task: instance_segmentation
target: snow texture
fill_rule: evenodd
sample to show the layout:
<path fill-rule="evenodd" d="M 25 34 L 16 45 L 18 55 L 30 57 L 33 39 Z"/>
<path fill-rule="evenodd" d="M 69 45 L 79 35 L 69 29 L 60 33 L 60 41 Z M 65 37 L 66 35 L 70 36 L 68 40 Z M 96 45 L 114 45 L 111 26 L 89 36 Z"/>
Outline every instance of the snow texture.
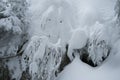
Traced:
<path fill-rule="evenodd" d="M 120 69 L 120 63 L 119 61 L 120 53 L 119 49 L 120 45 L 120 27 L 119 29 L 120 23 L 120 8 L 119 3 L 120 5 L 120 0 L 63 0 L 1 0 L 0 3 L 0 60 L 2 59 L 7 65 L 12 79 L 20 80 L 23 76 L 22 73 L 28 70 L 27 74 L 31 75 L 31 80 L 120 80 L 120 75 L 119 77 Z M 60 74 L 58 68 L 59 70 L 63 56 L 63 55 L 67 55 L 71 62 L 71 63 L 64 67 L 63 66 L 63 70 Z M 91 60 L 96 67 L 92 67 L 84 62 L 79 58 L 84 54 L 87 54 L 88 56 L 85 61 Z M 75 50 L 81 50 L 83 49 L 86 48 L 86 53 L 84 53 L 81 51 L 75 52 Z M 68 45 L 68 49 L 65 49 L 66 45 Z"/>

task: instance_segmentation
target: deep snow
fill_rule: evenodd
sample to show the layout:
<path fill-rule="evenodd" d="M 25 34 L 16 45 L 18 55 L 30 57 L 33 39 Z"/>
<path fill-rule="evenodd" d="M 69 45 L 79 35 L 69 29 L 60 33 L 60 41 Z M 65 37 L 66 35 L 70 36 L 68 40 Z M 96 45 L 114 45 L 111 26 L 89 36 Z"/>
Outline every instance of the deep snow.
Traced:
<path fill-rule="evenodd" d="M 65 68 L 63 72 L 59 75 L 58 80 L 119 80 L 120 78 L 119 74 L 120 72 L 120 64 L 119 59 L 120 55 L 119 53 L 115 55 L 110 58 L 100 66 L 95 68 L 91 67 L 88 65 L 84 63 L 77 57 L 75 59 L 72 63 Z"/>
<path fill-rule="evenodd" d="M 35 35 L 39 36 L 43 35 L 48 37 L 50 42 L 53 43 L 57 43 L 58 39 L 61 39 L 61 45 L 63 46 L 68 43 L 70 45 L 68 54 L 69 58 L 72 58 L 71 52 L 72 54 L 72 49 L 80 48 L 84 46 L 85 46 L 86 43 L 88 38 L 94 39 L 95 36 L 95 39 L 97 34 L 97 40 L 102 40 L 100 39 L 106 40 L 107 43 L 113 46 L 113 50 L 112 54 L 113 56 L 110 56 L 101 66 L 94 68 L 84 63 L 77 57 L 73 60 L 73 62 L 66 67 L 60 74 L 58 78 L 58 80 L 118 80 L 120 79 L 119 75 L 120 71 L 119 59 L 120 55 L 118 47 L 119 40 L 118 39 L 118 43 L 114 44 L 117 38 L 116 34 L 118 33 L 113 30 L 117 30 L 111 27 L 113 26 L 111 22 L 113 21 L 114 24 L 114 20 L 113 20 L 115 16 L 114 8 L 116 0 L 38 0 L 31 0 L 30 5 L 31 3 L 31 7 L 29 8 L 29 12 L 32 14 L 31 17 L 32 22 L 31 25 L 32 26 L 30 30 L 31 36 Z M 97 57 L 98 58 L 97 60 L 101 59 L 101 56 L 104 54 L 98 54 Z M 92 57 L 97 56 L 91 51 Z M 77 33 L 76 29 L 80 29 L 81 27 L 81 31 Z M 117 54 L 115 55 L 114 56 L 113 53 L 116 51 Z M 85 29 L 83 32 L 83 28 Z M 79 42 L 79 44 L 76 43 Z"/>

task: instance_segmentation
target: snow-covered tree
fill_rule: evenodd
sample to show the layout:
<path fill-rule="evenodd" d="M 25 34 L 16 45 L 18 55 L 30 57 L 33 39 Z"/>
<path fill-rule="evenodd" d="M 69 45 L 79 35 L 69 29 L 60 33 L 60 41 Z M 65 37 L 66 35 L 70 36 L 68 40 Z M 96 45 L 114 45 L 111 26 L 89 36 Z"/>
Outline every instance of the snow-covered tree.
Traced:
<path fill-rule="evenodd" d="M 16 1 L 17 3 L 17 0 L 13 1 L 14 2 L 7 0 L 0 0 L 0 45 L 1 43 L 0 50 L 0 59 L 2 59 L 2 62 L 6 64 L 3 66 L 7 65 L 8 66 L 7 69 L 9 70 L 9 74 L 7 75 L 11 75 L 10 78 L 10 79 L 14 79 L 15 78 L 19 80 L 21 75 L 22 71 L 20 71 L 20 59 L 19 57 L 22 53 L 22 49 L 28 38 L 27 35 L 27 30 L 28 24 L 26 17 L 27 4 L 23 5 L 18 3 L 17 5 Z M 26 3 L 26 0 L 25 0 L 23 1 L 22 2 L 22 3 Z M 18 6 L 21 5 L 22 7 Z M 12 64 L 15 63 L 16 65 Z M 16 70 L 14 68 L 15 66 Z M 17 9 L 12 9 L 15 8 Z M 13 5 L 14 4 L 16 5 Z M 7 60 L 9 61 L 6 61 Z"/>
<path fill-rule="evenodd" d="M 110 14 L 101 6 L 97 6 L 96 1 L 102 1 L 100 0 L 63 0 L 29 0 L 31 7 L 30 5 L 28 9 L 27 0 L 0 0 L 0 70 L 0 79 L 4 79 L 1 75 L 4 75 L 4 69 L 8 75 L 5 79 L 7 79 L 10 75 L 10 79 L 23 80 L 60 80 L 56 78 L 62 75 L 63 77 L 62 71 L 63 73 L 66 68 L 70 68 L 67 70 L 71 71 L 71 68 L 65 66 L 69 64 L 74 64 L 70 67 L 74 67 L 76 72 L 80 69 L 84 72 L 86 76 L 86 71 L 91 72 L 91 67 L 85 64 L 86 63 L 94 67 L 101 65 L 111 54 L 119 52 L 119 31 L 117 26 L 116 28 L 116 18 L 111 17 L 107 20 L 106 15 Z M 120 21 L 120 0 L 118 0 L 115 8 L 117 17 L 118 24 Z M 93 72 L 96 71 L 92 67 Z M 75 76 L 78 75 L 84 77 L 76 73 Z M 75 65 L 80 66 L 80 67 L 73 66 Z M 29 34 L 29 39 L 28 37 Z M 91 79 L 91 74 L 90 77 Z"/>
<path fill-rule="evenodd" d="M 12 55 L 16 55 L 18 50 L 19 50 L 20 45 L 22 45 L 25 39 L 24 36 L 25 36 L 27 31 L 24 30 L 27 30 L 27 25 L 26 25 L 27 23 L 25 21 L 26 17 L 25 19 L 25 10 L 24 8 L 26 8 L 26 6 L 22 6 L 20 3 L 19 5 L 21 5 L 23 8 L 19 9 L 20 10 L 16 10 L 12 9 L 15 7 L 16 8 L 21 8 L 19 7 L 21 6 L 15 5 L 14 7 L 12 3 L 17 4 L 13 2 L 10 3 L 9 1 L 4 2 L 4 0 L 0 2 L 1 9 L 0 10 L 0 29 L 1 35 L 0 33 L 1 37 L 0 36 L 1 40 L 0 42 L 5 44 L 0 46 L 2 47 L 1 50 L 2 55 L 1 53 L 1 55 L 5 56 L 5 55 L 7 56 Z M 21 18 L 19 18 L 18 14 L 21 15 Z M 23 20 L 21 19 L 22 17 L 23 19 Z M 23 12 L 20 11 L 22 10 Z M 24 0 L 23 2 L 25 2 Z M 23 14 L 24 16 L 22 16 Z"/>
<path fill-rule="evenodd" d="M 96 22 L 96 23 L 92 29 L 92 32 L 89 33 L 91 33 L 89 38 L 88 45 L 88 50 L 89 56 L 92 60 L 95 65 L 99 65 L 107 58 L 110 53 L 110 49 L 111 49 L 109 42 L 108 38 L 109 40 L 109 35 L 107 35 L 106 31 L 107 33 L 106 28 L 109 28 L 105 26 L 106 25 L 101 24 L 98 22 Z"/>
<path fill-rule="evenodd" d="M 60 45 L 51 44 L 53 43 L 48 42 L 48 38 L 44 36 L 39 37 L 37 36 L 33 36 L 29 42 L 27 47 L 26 48 L 25 52 L 22 59 L 23 68 L 21 69 L 25 69 L 24 70 L 28 68 L 29 66 L 29 73 L 31 74 L 32 78 L 32 80 L 55 80 L 55 79 L 57 76 L 58 69 L 61 63 L 62 55 L 63 51 L 62 53 L 61 47 L 58 46 Z"/>

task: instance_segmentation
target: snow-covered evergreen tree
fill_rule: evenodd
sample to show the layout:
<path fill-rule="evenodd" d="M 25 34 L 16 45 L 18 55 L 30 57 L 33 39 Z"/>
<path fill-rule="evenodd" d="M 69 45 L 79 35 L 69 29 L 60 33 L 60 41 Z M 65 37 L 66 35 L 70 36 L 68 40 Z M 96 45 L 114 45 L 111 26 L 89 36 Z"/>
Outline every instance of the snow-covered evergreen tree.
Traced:
<path fill-rule="evenodd" d="M 7 68 L 9 72 L 8 76 L 9 75 L 10 75 L 10 79 L 14 79 L 14 78 L 19 80 L 21 76 L 22 71 L 20 70 L 21 64 L 20 60 L 22 60 L 18 57 L 22 54 L 21 50 L 22 51 L 23 46 L 26 42 L 27 38 L 28 40 L 27 34 L 27 30 L 28 24 L 26 17 L 27 4 L 23 4 L 25 5 L 22 4 L 27 2 L 25 0 L 23 1 L 19 0 L 21 1 L 21 5 L 19 2 L 17 5 L 17 2 L 18 0 L 13 1 L 13 2 L 9 0 L 0 0 L 0 45 L 1 43 L 0 50 L 0 59 L 2 59 L 2 62 L 6 64 L 3 66 L 8 66 Z M 7 60 L 9 61 L 6 61 Z M 17 65 L 14 65 L 15 64 Z M 17 69 L 14 69 L 15 68 Z"/>
<path fill-rule="evenodd" d="M 119 46 L 120 42 L 119 37 L 119 31 L 118 27 L 120 22 L 120 0 L 117 0 L 115 9 L 116 13 L 116 17 L 112 12 L 114 12 L 112 8 L 111 9 L 112 0 L 105 1 L 99 0 L 42 0 L 35 0 L 27 1 L 31 3 L 28 9 L 28 4 L 26 0 L 0 0 L 0 78 L 1 79 L 5 80 L 9 78 L 14 80 L 64 80 L 64 75 L 64 74 L 68 73 L 68 80 L 81 80 L 78 76 L 86 80 L 87 78 L 82 75 L 88 76 L 92 80 L 96 79 L 96 73 L 102 74 L 100 72 L 107 69 L 102 69 L 109 63 L 115 62 L 110 58 L 116 54 L 113 53 L 119 53 Z M 109 6 L 103 4 L 99 6 L 98 2 L 110 2 Z M 74 78 L 70 78 L 74 75 L 69 73 L 76 71 Z M 107 64 L 102 64 L 105 59 Z M 95 68 L 97 66 L 101 67 L 99 69 Z M 1 77 L 3 75 L 6 73 L 9 74 Z M 116 18 L 117 16 L 117 26 L 116 23 Z M 109 7 L 111 12 L 108 11 Z M 110 67 L 106 70 L 109 71 Z M 60 77 L 63 76 L 63 79 Z M 112 15 L 112 17 L 108 15 Z M 88 64 L 92 66 L 88 66 Z M 116 78 L 113 80 L 117 80 Z M 117 70 L 112 72 L 118 71 Z"/>
<path fill-rule="evenodd" d="M 29 40 L 28 46 L 27 46 L 22 59 L 23 68 L 21 69 L 26 70 L 28 68 L 29 68 L 29 72 L 32 77 L 32 80 L 55 80 L 55 79 L 57 76 L 58 69 L 61 63 L 62 57 L 62 53 L 63 53 L 61 49 L 61 46 L 60 48 L 58 43 L 58 45 L 53 44 L 49 42 L 48 43 L 48 38 L 44 36 L 38 37 L 40 36 L 33 36 L 30 41 Z"/>
<path fill-rule="evenodd" d="M 0 55 L 7 56 L 13 55 L 14 56 L 16 55 L 18 50 L 20 46 L 21 45 L 23 44 L 25 33 L 26 33 L 24 29 L 27 29 L 27 25 L 23 23 L 25 23 L 25 21 L 25 11 L 24 7 L 26 8 L 26 6 L 23 6 L 20 4 L 19 5 L 21 5 L 23 8 L 22 7 L 20 11 L 19 9 L 17 12 L 17 10 L 13 10 L 13 7 L 17 6 L 15 7 L 18 8 L 16 7 L 20 8 L 19 7 L 18 5 L 13 6 L 14 5 L 8 1 L 4 2 L 3 1 L 0 3 L 1 5 L 1 9 L 0 16 L 1 14 L 0 24 L 1 32 L 0 30 L 1 34 L 0 33 L 1 37 L 1 41 L 0 42 L 5 44 L 3 45 L 1 45 L 1 52 L 2 54 Z M 20 19 L 18 15 L 19 12 L 19 16 L 20 14 L 22 19 L 23 18 L 23 20 Z M 22 9 L 24 12 L 24 14 L 23 12 L 21 13 L 21 11 Z M 17 3 L 12 2 L 15 4 Z M 24 15 L 23 17 L 22 14 L 23 15 Z"/>

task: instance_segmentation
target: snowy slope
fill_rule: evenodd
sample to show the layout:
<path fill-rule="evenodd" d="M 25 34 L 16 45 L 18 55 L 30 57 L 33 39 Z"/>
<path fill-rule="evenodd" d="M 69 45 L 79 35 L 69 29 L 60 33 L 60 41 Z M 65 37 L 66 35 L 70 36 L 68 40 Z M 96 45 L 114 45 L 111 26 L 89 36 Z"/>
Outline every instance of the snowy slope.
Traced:
<path fill-rule="evenodd" d="M 88 65 L 82 62 L 79 58 L 80 57 L 76 57 L 72 63 L 67 66 L 64 70 L 59 76 L 57 80 L 119 80 L 120 78 L 119 74 L 120 72 L 120 67 L 119 56 L 120 58 L 119 49 L 119 45 L 118 43 L 120 42 L 118 39 L 118 41 L 113 48 L 112 56 L 111 56 L 100 66 L 95 68 L 91 67 Z M 104 27 L 108 26 L 108 23 L 107 26 L 105 22 L 109 22 L 109 19 L 112 19 L 114 15 L 114 5 L 115 0 L 105 0 L 107 1 L 99 0 L 94 0 L 82 1 L 82 0 L 79 2 L 83 2 L 82 5 L 80 13 L 82 13 L 82 18 L 80 15 L 80 22 L 81 22 L 80 26 L 88 26 L 88 30 L 89 29 L 91 30 L 89 34 L 93 34 L 95 35 L 100 33 L 97 33 L 100 32 L 98 28 L 100 28 L 103 30 L 102 34 L 98 35 L 97 36 L 99 41 L 101 39 L 108 41 L 112 45 L 114 45 L 114 40 L 116 40 L 117 36 L 116 32 L 115 32 L 111 30 L 115 30 L 110 28 L 112 28 L 112 25 L 110 25 L 107 28 L 108 33 L 104 32 Z M 109 31 L 114 33 L 111 34 L 110 32 L 111 37 L 108 38 Z M 113 55 L 113 54 L 114 50 L 116 54 Z M 104 26 L 102 28 L 99 26 Z M 94 33 L 94 31 L 98 31 L 96 32 Z M 113 40 L 111 43 L 111 39 Z M 90 4 L 91 2 L 92 6 Z M 98 51 L 101 52 L 101 51 L 102 50 Z M 95 23 L 98 22 L 97 24 Z M 90 37 L 93 38 L 95 37 Z M 99 57 L 101 54 L 98 56 Z M 101 24 L 98 24 L 99 23 Z M 89 28 L 90 27 L 92 28 Z M 115 38 L 112 38 L 113 37 Z"/>
<path fill-rule="evenodd" d="M 71 64 L 67 66 L 63 72 L 62 72 L 58 78 L 58 80 L 119 80 L 120 78 L 119 74 L 120 72 L 120 64 L 119 59 L 120 55 L 118 54 L 116 55 L 112 58 L 112 59 L 107 62 L 105 62 L 102 66 L 95 68 L 91 67 L 88 65 L 82 62 L 77 58 L 79 57 L 76 57 L 76 58 Z"/>

